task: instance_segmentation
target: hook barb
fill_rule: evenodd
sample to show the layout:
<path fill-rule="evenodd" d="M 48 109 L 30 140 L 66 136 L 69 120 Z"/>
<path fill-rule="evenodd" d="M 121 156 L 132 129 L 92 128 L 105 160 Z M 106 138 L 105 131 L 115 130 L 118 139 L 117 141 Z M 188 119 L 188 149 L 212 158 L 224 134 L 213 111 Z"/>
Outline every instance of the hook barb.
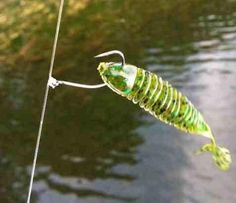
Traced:
<path fill-rule="evenodd" d="M 115 55 L 116 54 L 120 56 L 122 60 L 122 66 L 126 65 L 125 64 L 125 59 L 124 55 L 121 51 L 117 50 L 110 50 L 112 51 L 105 52 L 101 54 L 95 56 L 95 58 L 105 57 L 111 55 Z"/>

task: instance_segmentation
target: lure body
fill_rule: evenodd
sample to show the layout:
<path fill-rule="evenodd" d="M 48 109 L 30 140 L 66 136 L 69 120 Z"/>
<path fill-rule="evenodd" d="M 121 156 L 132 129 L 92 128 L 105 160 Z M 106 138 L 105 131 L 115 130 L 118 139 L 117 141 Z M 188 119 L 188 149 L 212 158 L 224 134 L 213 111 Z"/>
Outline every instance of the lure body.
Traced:
<path fill-rule="evenodd" d="M 126 64 L 122 65 L 117 63 L 100 63 L 98 69 L 103 80 L 107 86 L 117 93 L 133 102 L 160 120 L 171 125 L 172 125 L 181 130 L 193 134 L 201 135 L 211 139 L 211 144 L 204 145 L 198 152 L 212 152 L 216 165 L 223 170 L 228 169 L 231 159 L 228 150 L 220 147 L 216 145 L 213 135 L 209 126 L 206 122 L 201 114 L 193 105 L 186 96 L 182 95 L 177 89 L 173 87 L 166 81 L 162 80 L 162 78 L 155 74 L 135 66 Z"/>

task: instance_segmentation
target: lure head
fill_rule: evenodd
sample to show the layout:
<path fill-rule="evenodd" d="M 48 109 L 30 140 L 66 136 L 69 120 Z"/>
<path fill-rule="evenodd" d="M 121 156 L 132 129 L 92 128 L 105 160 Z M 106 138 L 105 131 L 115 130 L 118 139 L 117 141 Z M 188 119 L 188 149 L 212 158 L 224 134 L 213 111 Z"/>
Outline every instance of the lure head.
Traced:
<path fill-rule="evenodd" d="M 107 63 L 103 62 L 99 64 L 98 69 L 99 72 L 103 81 L 104 81 L 107 86 L 117 93 L 123 96 L 127 96 L 131 91 L 134 85 L 135 80 L 137 71 L 137 67 L 130 65 L 124 64 L 123 67 L 121 63 L 111 63 L 113 62 Z"/>

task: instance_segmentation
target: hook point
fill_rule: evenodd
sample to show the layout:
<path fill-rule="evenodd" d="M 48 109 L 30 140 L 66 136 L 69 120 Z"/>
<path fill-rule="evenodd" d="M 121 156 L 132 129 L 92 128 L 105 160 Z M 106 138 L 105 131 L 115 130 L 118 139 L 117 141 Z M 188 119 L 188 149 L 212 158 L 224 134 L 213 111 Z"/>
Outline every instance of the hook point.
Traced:
<path fill-rule="evenodd" d="M 122 58 L 122 67 L 125 63 L 125 59 L 124 55 L 121 51 L 117 50 L 113 50 L 111 51 L 105 52 L 98 55 L 94 56 L 94 58 L 98 58 L 107 56 L 117 54 Z"/>

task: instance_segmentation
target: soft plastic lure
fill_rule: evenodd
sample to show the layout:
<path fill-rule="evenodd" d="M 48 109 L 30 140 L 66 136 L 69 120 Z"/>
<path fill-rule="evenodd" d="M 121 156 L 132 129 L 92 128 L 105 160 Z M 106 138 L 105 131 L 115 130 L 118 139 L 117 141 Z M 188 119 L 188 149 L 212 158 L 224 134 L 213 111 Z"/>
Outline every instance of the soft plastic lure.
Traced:
<path fill-rule="evenodd" d="M 204 152 L 212 152 L 212 157 L 218 167 L 222 170 L 227 170 L 231 162 L 231 157 L 228 149 L 218 146 L 211 130 L 201 114 L 193 105 L 186 96 L 182 95 L 177 89 L 173 87 L 166 81 L 162 80 L 162 78 L 155 74 L 132 65 L 126 64 L 125 61 L 124 55 L 119 51 L 114 50 L 101 54 L 95 57 L 102 57 L 114 54 L 119 54 L 122 58 L 122 63 L 106 62 L 99 63 L 98 70 L 102 79 L 107 86 L 115 92 L 131 101 L 135 104 L 139 104 L 139 106 L 160 120 L 171 125 L 172 125 L 181 130 L 189 133 L 204 136 L 210 138 L 211 143 L 203 145 L 197 152 L 197 154 Z"/>

